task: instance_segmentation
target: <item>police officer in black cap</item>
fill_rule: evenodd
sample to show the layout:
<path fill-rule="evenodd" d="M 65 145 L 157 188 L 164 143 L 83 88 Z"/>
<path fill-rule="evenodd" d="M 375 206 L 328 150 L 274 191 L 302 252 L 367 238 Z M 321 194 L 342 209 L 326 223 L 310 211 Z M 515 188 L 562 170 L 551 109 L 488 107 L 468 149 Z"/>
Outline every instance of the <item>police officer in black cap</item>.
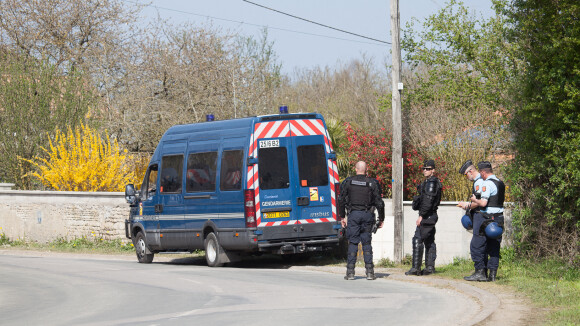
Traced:
<path fill-rule="evenodd" d="M 378 228 L 383 227 L 384 215 L 384 203 L 381 197 L 381 191 L 377 179 L 366 177 L 367 167 L 365 162 L 360 161 L 355 164 L 356 175 L 345 179 L 340 187 L 340 192 L 338 200 L 339 208 L 339 215 L 341 219 L 342 226 L 346 228 L 346 235 L 348 242 L 348 246 L 346 280 L 354 280 L 356 259 L 358 250 L 358 243 L 362 244 L 367 280 L 375 280 L 371 241 L 372 237 L 371 232 L 375 223 L 374 208 L 378 210 L 379 223 Z"/>
<path fill-rule="evenodd" d="M 482 189 L 482 185 L 484 181 L 480 174 L 471 160 L 467 160 L 461 167 L 459 170 L 459 173 L 465 176 L 469 180 L 473 182 L 472 190 L 470 196 L 474 194 L 477 198 L 481 196 Z M 469 201 L 466 202 L 459 202 L 457 206 L 462 208 L 466 210 L 466 214 L 469 216 L 473 224 L 473 215 L 481 209 L 476 203 Z"/>
<path fill-rule="evenodd" d="M 434 160 L 426 160 L 422 168 L 425 179 L 421 184 L 417 186 L 418 194 L 413 200 L 413 209 L 419 211 L 419 216 L 416 222 L 417 227 L 412 241 L 413 249 L 412 268 L 404 274 L 408 275 L 428 275 L 435 272 L 436 247 L 435 240 L 435 225 L 438 220 L 437 210 L 440 203 L 442 192 L 442 185 L 438 178 L 434 176 L 435 170 L 435 164 Z M 424 248 L 425 250 L 425 270 L 421 271 Z"/>
<path fill-rule="evenodd" d="M 501 240 L 501 235 L 504 226 L 503 205 L 505 198 L 505 184 L 498 178 L 494 175 L 491 163 L 487 161 L 478 162 L 478 168 L 482 178 L 484 181 L 481 186 L 481 196 L 472 195 L 471 202 L 481 208 L 473 217 L 473 237 L 470 246 L 471 257 L 474 263 L 475 271 L 472 275 L 463 278 L 468 281 L 495 281 L 499 264 L 499 259 Z M 497 233 L 491 228 L 491 234 L 488 234 L 486 228 L 495 221 L 494 226 L 501 227 L 501 232 Z M 489 271 L 489 276 L 485 276 L 487 271 Z"/>

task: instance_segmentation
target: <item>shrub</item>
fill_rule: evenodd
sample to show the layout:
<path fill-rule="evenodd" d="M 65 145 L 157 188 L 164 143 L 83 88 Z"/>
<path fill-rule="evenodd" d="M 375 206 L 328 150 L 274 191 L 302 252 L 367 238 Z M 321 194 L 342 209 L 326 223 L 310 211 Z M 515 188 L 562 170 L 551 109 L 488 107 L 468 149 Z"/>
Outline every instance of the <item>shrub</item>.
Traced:
<path fill-rule="evenodd" d="M 66 135 L 57 128 L 54 140 L 50 140 L 49 149 L 42 148 L 49 158 L 35 157 L 34 161 L 24 160 L 32 163 L 39 170 L 30 174 L 39 180 L 47 187 L 60 191 L 123 191 L 125 184 L 136 182 L 135 163 L 132 156 L 128 154 L 126 150 L 121 150 L 116 140 L 111 140 L 108 136 L 104 139 L 93 129 L 86 125 L 82 124 L 73 131 L 69 126 Z"/>

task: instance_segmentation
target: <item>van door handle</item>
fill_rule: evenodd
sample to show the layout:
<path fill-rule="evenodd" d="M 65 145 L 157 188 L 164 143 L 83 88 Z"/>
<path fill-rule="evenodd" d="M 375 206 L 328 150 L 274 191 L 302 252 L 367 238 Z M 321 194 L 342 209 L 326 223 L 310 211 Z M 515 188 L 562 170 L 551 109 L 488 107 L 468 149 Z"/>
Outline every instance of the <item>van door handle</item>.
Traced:
<path fill-rule="evenodd" d="M 310 202 L 310 197 L 306 196 L 304 197 L 297 197 L 297 205 L 300 206 L 308 206 Z"/>
<path fill-rule="evenodd" d="M 155 207 L 155 213 L 162 213 L 163 211 L 163 205 L 161 204 L 157 204 L 153 207 Z"/>
<path fill-rule="evenodd" d="M 211 197 L 211 195 L 207 194 L 209 195 L 188 195 L 184 196 L 184 199 L 210 199 Z"/>

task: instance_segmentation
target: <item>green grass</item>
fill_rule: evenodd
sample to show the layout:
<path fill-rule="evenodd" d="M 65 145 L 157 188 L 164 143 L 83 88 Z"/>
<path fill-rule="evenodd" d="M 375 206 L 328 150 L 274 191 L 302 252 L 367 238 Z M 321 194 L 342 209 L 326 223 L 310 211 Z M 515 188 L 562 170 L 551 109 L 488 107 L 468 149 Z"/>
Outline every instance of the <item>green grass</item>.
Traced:
<path fill-rule="evenodd" d="M 47 243 L 28 242 L 20 239 L 10 240 L 4 233 L 0 233 L 0 247 L 9 247 L 22 249 L 41 250 L 51 250 L 67 252 L 79 252 L 83 253 L 88 252 L 107 254 L 124 253 L 134 252 L 134 248 L 132 243 L 124 241 L 120 239 L 114 240 L 105 240 L 96 234 L 92 233 L 91 235 L 73 239 L 59 238 L 57 240 Z"/>
<path fill-rule="evenodd" d="M 516 257 L 514 250 L 510 248 L 502 249 L 497 282 L 500 285 L 504 284 L 512 287 L 528 296 L 537 306 L 551 310 L 547 317 L 547 325 L 580 325 L 580 269 L 566 265 L 563 261 L 556 259 L 537 259 L 533 260 Z M 438 275 L 455 279 L 461 279 L 473 272 L 473 263 L 468 259 L 455 259 L 453 263 L 448 265 L 437 268 Z"/>

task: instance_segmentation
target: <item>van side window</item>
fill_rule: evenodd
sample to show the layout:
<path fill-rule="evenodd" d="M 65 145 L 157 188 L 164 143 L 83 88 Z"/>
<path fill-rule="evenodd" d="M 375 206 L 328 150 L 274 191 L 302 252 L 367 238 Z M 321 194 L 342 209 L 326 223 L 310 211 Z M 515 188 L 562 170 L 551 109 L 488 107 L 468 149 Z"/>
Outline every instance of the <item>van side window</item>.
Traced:
<path fill-rule="evenodd" d="M 241 190 L 242 172 L 243 156 L 243 152 L 240 148 L 240 150 L 232 150 L 224 151 L 222 155 L 220 177 L 220 189 L 226 191 L 237 190 Z"/>
<path fill-rule="evenodd" d="M 260 148 L 258 151 L 258 162 L 259 166 L 258 170 L 260 186 L 263 189 L 276 189 L 289 188 L 290 183 L 289 179 L 288 160 L 287 151 L 286 147 L 275 147 L 273 148 Z"/>
<path fill-rule="evenodd" d="M 151 197 L 151 196 L 155 195 L 157 182 L 158 170 L 158 166 L 156 163 L 155 165 L 151 165 L 148 169 L 144 183 L 142 186 L 142 193 L 144 194 L 144 198 L 146 199 Z"/>
<path fill-rule="evenodd" d="M 327 166 L 325 150 L 323 145 L 309 145 L 305 146 L 299 146 L 297 149 L 300 184 L 304 186 L 324 186 L 328 185 L 328 176 L 329 172 Z"/>
<path fill-rule="evenodd" d="M 182 190 L 182 182 L 183 160 L 183 155 L 173 155 L 169 156 L 165 156 L 162 158 L 162 162 L 160 186 L 160 193 L 180 193 Z"/>
<path fill-rule="evenodd" d="M 203 153 L 193 153 L 188 156 L 187 170 L 186 189 L 187 192 L 211 192 L 215 191 L 217 162 L 217 152 L 207 152 Z"/>

